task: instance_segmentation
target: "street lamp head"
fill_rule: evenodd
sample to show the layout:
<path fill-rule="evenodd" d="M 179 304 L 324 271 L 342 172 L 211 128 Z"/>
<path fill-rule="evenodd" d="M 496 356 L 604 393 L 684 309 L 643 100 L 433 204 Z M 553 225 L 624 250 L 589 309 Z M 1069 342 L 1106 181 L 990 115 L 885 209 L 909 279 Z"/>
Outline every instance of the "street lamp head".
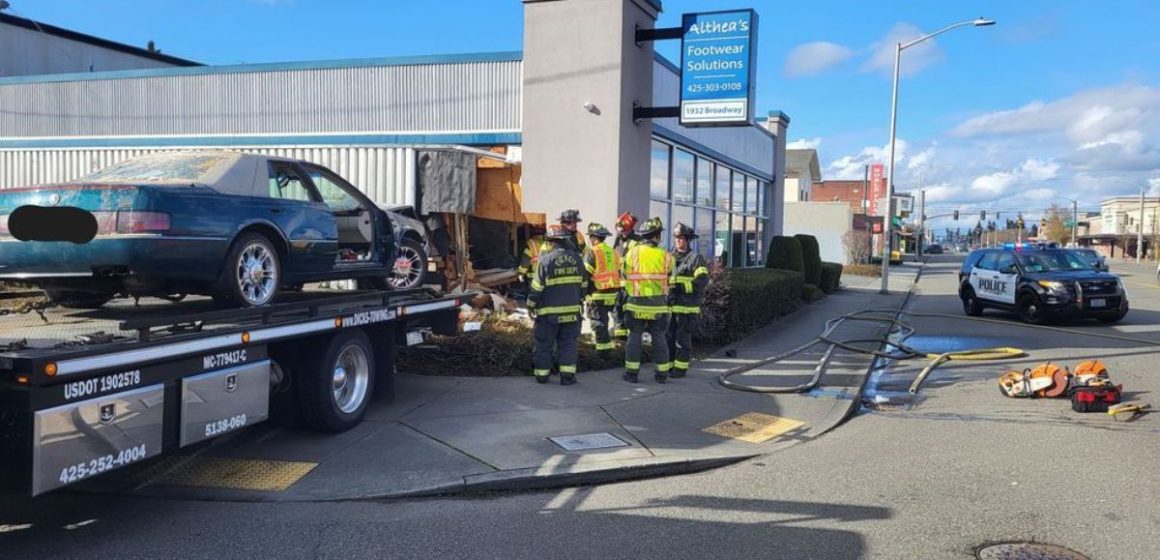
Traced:
<path fill-rule="evenodd" d="M 973 25 L 978 27 L 995 25 L 996 21 L 980 17 L 973 21 Z"/>

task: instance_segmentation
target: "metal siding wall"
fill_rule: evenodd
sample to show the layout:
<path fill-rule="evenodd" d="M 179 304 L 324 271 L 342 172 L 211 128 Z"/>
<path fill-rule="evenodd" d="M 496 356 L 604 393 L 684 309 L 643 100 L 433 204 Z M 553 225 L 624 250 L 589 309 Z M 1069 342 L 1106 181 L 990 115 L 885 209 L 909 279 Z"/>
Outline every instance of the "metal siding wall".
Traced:
<path fill-rule="evenodd" d="M 169 63 L 46 34 L 16 26 L 0 23 L 0 77 L 78 72 L 107 71 L 173 67 Z"/>
<path fill-rule="evenodd" d="M 747 127 L 706 127 L 686 128 L 679 126 L 679 118 L 653 120 L 654 126 L 659 126 L 707 146 L 760 170 L 773 174 L 774 139 L 761 130 L 757 124 Z M 679 105 L 680 77 L 660 62 L 654 61 L 653 69 L 654 79 L 653 101 L 654 106 L 675 106 Z"/>
<path fill-rule="evenodd" d="M 364 132 L 520 131 L 522 61 L 496 61 L 292 70 L 14 84 L 0 85 L 0 137 L 116 136 L 121 135 L 282 134 Z"/>
<path fill-rule="evenodd" d="M 239 151 L 305 160 L 322 165 L 334 171 L 360 188 L 372 199 L 382 204 L 414 204 L 415 183 L 414 166 L 415 150 L 411 148 L 391 147 L 332 147 L 276 147 L 245 149 Z M 0 189 L 71 180 L 129 158 L 150 153 L 175 150 L 171 149 L 115 149 L 0 150 Z"/>

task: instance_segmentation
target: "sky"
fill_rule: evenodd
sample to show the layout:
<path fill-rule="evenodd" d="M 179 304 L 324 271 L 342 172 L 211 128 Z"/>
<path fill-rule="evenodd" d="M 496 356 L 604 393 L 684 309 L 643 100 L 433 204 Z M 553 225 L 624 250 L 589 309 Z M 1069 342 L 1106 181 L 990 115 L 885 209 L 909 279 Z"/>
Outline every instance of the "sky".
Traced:
<path fill-rule="evenodd" d="M 1160 196 L 1160 32 L 1160 2 L 1140 0 L 893 1 L 664 0 L 658 27 L 679 25 L 681 13 L 752 7 L 759 15 L 756 114 L 778 109 L 790 117 L 790 146 L 817 148 L 824 179 L 861 179 L 865 164 L 884 161 L 888 145 L 893 45 L 956 22 L 981 17 L 997 20 L 995 27 L 961 27 L 904 51 L 899 98 L 896 191 L 926 190 L 928 216 L 986 209 L 1033 218 L 1053 204 L 1096 211 L 1103 197 L 1138 194 L 1141 188 Z M 142 47 L 151 39 L 165 53 L 211 64 L 224 64 L 521 50 L 522 46 L 522 3 L 517 0 L 9 0 L 13 14 Z M 656 49 L 673 60 L 679 58 L 679 42 L 659 42 Z M 961 222 L 935 221 L 937 226 L 974 226 L 965 217 Z"/>

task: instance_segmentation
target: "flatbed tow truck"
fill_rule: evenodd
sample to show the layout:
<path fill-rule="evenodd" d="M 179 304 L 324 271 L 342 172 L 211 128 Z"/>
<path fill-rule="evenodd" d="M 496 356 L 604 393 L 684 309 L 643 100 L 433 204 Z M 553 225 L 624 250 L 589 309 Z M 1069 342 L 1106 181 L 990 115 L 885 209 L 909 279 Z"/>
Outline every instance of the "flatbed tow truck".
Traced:
<path fill-rule="evenodd" d="M 175 302 L 158 299 L 116 300 L 98 310 L 50 308 L 34 303 L 0 308 L 0 483 L 6 490 L 34 496 L 266 421 L 273 411 L 311 429 L 338 433 L 359 424 L 373 395 L 392 398 L 395 345 L 422 341 L 422 330 L 451 335 L 458 329 L 458 309 L 464 296 L 440 296 L 427 289 L 383 291 L 306 291 L 285 293 L 280 304 L 248 309 L 219 309 L 207 298 Z"/>

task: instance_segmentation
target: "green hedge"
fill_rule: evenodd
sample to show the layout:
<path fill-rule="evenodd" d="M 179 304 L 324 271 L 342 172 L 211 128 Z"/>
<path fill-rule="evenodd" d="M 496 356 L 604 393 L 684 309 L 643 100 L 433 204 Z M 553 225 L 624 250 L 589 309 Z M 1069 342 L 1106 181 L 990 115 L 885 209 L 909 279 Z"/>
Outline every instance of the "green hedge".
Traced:
<path fill-rule="evenodd" d="M 773 236 L 766 264 L 767 268 L 801 272 L 805 272 L 801 242 L 794 237 L 784 236 Z"/>
<path fill-rule="evenodd" d="M 725 327 L 725 335 L 729 341 L 736 340 L 795 310 L 801 303 L 801 296 L 804 283 L 801 272 L 773 269 L 752 268 L 729 270 L 729 302 Z"/>
<path fill-rule="evenodd" d="M 839 289 L 841 276 L 843 269 L 843 265 L 839 263 L 827 262 L 821 262 L 821 279 L 819 286 L 825 293 L 833 293 Z"/>
<path fill-rule="evenodd" d="M 803 234 L 798 234 L 793 237 L 799 241 L 801 248 L 803 263 L 803 270 L 806 284 L 820 285 L 821 279 L 821 268 L 820 247 L 816 237 L 811 235 Z"/>

